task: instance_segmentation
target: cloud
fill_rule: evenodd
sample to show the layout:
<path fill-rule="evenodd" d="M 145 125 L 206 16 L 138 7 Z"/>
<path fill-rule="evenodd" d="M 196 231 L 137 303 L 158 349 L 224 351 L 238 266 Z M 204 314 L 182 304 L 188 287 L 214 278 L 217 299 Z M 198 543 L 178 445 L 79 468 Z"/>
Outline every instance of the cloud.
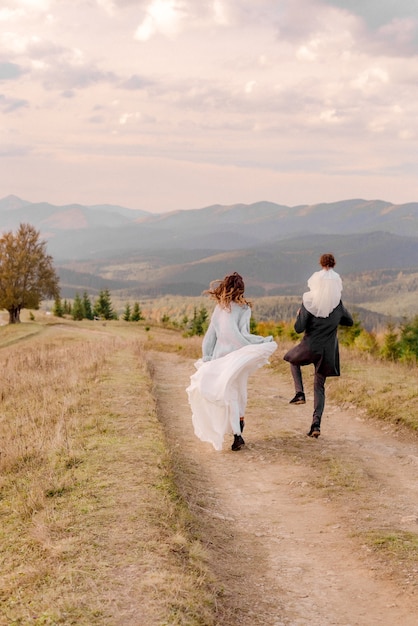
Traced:
<path fill-rule="evenodd" d="M 26 57 L 31 59 L 58 58 L 65 54 L 69 54 L 62 45 L 36 35 L 20 34 L 16 32 L 7 31 L 0 35 L 0 46 L 9 57 L 13 56 L 17 58 Z"/>
<path fill-rule="evenodd" d="M 312 42 L 323 39 L 334 40 L 342 38 L 356 46 L 360 50 L 374 54 L 384 54 L 388 56 L 399 56 L 418 52 L 418 17 L 415 0 L 400 2 L 389 0 L 383 0 L 376 11 L 376 2 L 337 0 L 300 0 L 296 3 L 284 0 L 276 20 L 279 39 L 300 44 L 299 55 L 307 60 L 315 61 L 319 58 L 315 50 L 315 46 L 306 46 L 305 40 Z M 300 14 L 304 16 L 303 20 L 299 19 Z"/>
<path fill-rule="evenodd" d="M 0 37 L 0 45 L 17 59 L 24 59 L 27 67 L 26 72 L 34 82 L 41 82 L 47 90 L 58 89 L 68 93 L 72 89 L 81 89 L 99 83 L 106 82 L 112 84 L 116 83 L 118 79 L 114 72 L 99 69 L 79 47 L 66 47 L 60 43 L 37 36 L 19 36 L 9 32 Z M 24 72 L 17 63 L 0 63 L 0 79 L 7 79 L 16 78 Z"/>
<path fill-rule="evenodd" d="M 103 116 L 99 115 L 95 114 L 97 115 L 94 115 L 89 118 L 88 119 L 89 122 L 93 124 L 101 124 L 105 122 L 105 118 Z"/>
<path fill-rule="evenodd" d="M 237 22 L 241 13 L 240 4 L 230 0 L 212 0 L 205 2 L 197 2 L 193 0 L 151 0 L 144 9 L 144 16 L 137 28 L 134 36 L 137 41 L 145 42 L 157 35 L 162 35 L 171 39 L 175 38 L 182 32 L 190 30 L 200 30 L 215 27 L 223 27 Z M 258 0 L 258 5 L 263 5 L 267 0 Z M 248 17 L 248 6 L 245 10 L 246 19 Z"/>
<path fill-rule="evenodd" d="M 91 65 L 75 66 L 68 63 L 61 63 L 51 67 L 45 68 L 41 73 L 42 82 L 46 90 L 64 90 L 66 91 L 76 89 L 83 89 L 99 83 L 117 83 L 117 77 L 111 72 L 102 71 Z"/>
<path fill-rule="evenodd" d="M 136 121 L 140 119 L 142 115 L 138 112 L 134 112 L 136 113 L 125 113 L 121 115 L 119 119 L 119 123 L 120 125 L 124 125 L 128 123 L 130 121 Z"/>
<path fill-rule="evenodd" d="M 326 4 L 341 8 L 362 17 L 370 28 L 374 30 L 399 18 L 412 18 L 417 19 L 417 8 L 415 0 L 379 0 L 374 2 L 365 0 L 326 0 Z"/>
<path fill-rule="evenodd" d="M 326 4 L 341 8 L 346 14 L 356 15 L 361 21 L 363 33 L 362 40 L 362 45 L 367 49 L 388 55 L 400 55 L 418 52 L 418 16 L 416 0 L 379 0 L 378 10 L 375 2 L 360 0 L 327 0 Z"/>
<path fill-rule="evenodd" d="M 3 113 L 8 114 L 6 113 L 11 113 L 19 109 L 24 108 L 30 106 L 27 100 L 15 98 L 8 97 L 0 93 L 0 109 Z"/>
<path fill-rule="evenodd" d="M 251 80 L 247 82 L 244 87 L 244 92 L 247 94 L 252 94 L 257 84 L 257 81 L 253 80 Z"/>
<path fill-rule="evenodd" d="M 1 9 L 0 10 L 0 21 L 12 21 L 19 18 L 35 14 L 44 13 L 48 11 L 54 3 L 54 0 L 3 0 Z"/>
<path fill-rule="evenodd" d="M 418 73 L 414 45 L 416 17 L 400 9 L 395 15 L 395 2 L 382 1 L 383 16 L 373 19 L 370 9 L 377 1 L 285 0 L 67 0 L 39 2 L 0 0 L 0 87 L 4 87 L 0 110 L 19 121 L 12 133 L 6 124 L 0 132 L 20 145 L 28 136 L 47 162 L 62 164 L 63 172 L 70 161 L 74 172 L 81 172 L 88 153 L 91 172 L 97 167 L 97 181 L 108 157 L 119 173 L 136 159 L 164 159 L 166 170 L 181 162 L 184 173 L 199 162 L 203 177 L 207 163 L 219 172 L 225 166 L 234 170 L 233 180 L 253 178 L 254 191 L 265 192 L 257 177 L 268 172 L 271 189 L 280 188 L 280 172 L 311 172 L 311 182 L 320 171 L 349 171 L 353 162 L 357 172 L 373 169 L 415 159 L 418 134 Z M 178 189 L 169 202 L 180 207 L 186 191 Z M 122 187 L 137 186 L 137 166 L 135 176 Z M 207 187 L 218 190 L 215 179 L 208 180 Z M 28 159 L 28 172 L 35 181 Z M 108 186 L 97 191 L 104 194 Z"/>
<path fill-rule="evenodd" d="M 0 80 L 6 80 L 15 79 L 22 75 L 23 71 L 17 64 L 5 62 L 3 63 L 0 62 Z"/>
<path fill-rule="evenodd" d="M 353 17 L 347 14 L 342 17 L 340 12 L 319 1 L 313 0 L 299 0 L 297 3 L 290 0 L 285 0 L 281 5 L 281 9 L 277 14 L 275 22 L 277 28 L 279 40 L 299 43 L 314 37 L 322 36 L 326 33 L 335 33 L 336 22 L 341 22 L 344 20 L 346 27 L 353 28 L 354 22 Z"/>
<path fill-rule="evenodd" d="M 362 91 L 366 93 L 373 90 L 373 91 L 380 88 L 380 86 L 389 83 L 389 76 L 387 71 L 381 67 L 377 66 L 373 66 L 366 69 L 360 73 L 357 77 L 353 79 L 351 83 L 353 87 Z"/>
<path fill-rule="evenodd" d="M 12 21 L 17 19 L 23 15 L 24 15 L 24 11 L 17 9 L 13 9 L 4 7 L 0 9 L 0 23 L 5 22 L 12 22 Z"/>
<path fill-rule="evenodd" d="M 121 88 L 129 90 L 142 90 L 153 84 L 153 81 L 147 78 L 144 78 L 135 74 L 125 81 L 121 83 Z"/>
<path fill-rule="evenodd" d="M 412 52 L 418 52 L 418 19 L 406 18 L 404 19 L 393 19 L 390 23 L 383 26 L 377 31 L 376 44 L 383 53 L 391 52 L 392 54 L 403 55 Z"/>
<path fill-rule="evenodd" d="M 173 0 L 152 0 L 146 11 L 146 17 L 138 27 L 135 33 L 135 38 L 139 41 L 146 41 L 151 38 L 154 34 L 160 33 L 169 37 L 175 36 L 179 32 L 182 20 L 184 19 L 183 10 L 183 3 Z"/>
<path fill-rule="evenodd" d="M 7 145 L 0 145 L 0 158 L 8 159 L 12 157 L 23 157 L 28 155 L 31 153 L 31 149 L 25 146 Z"/>
<path fill-rule="evenodd" d="M 143 9 L 149 4 L 149 0 L 96 0 L 97 5 L 102 8 L 106 10 L 110 9 L 114 11 L 115 10 L 122 10 L 126 8 L 133 7 Z"/>
<path fill-rule="evenodd" d="M 116 8 L 116 3 L 111 0 L 96 0 L 98 6 L 101 8 L 110 15 L 114 15 Z"/>
<path fill-rule="evenodd" d="M 9 4 L 14 5 L 21 7 L 28 10 L 44 12 L 50 9 L 51 6 L 54 2 L 54 0 L 9 0 Z M 8 1 L 6 0 L 6 5 Z"/>
<path fill-rule="evenodd" d="M 213 8 L 214 18 L 215 22 L 219 24 L 224 25 L 228 23 L 228 16 L 225 4 L 220 0 L 214 0 L 213 4 Z"/>

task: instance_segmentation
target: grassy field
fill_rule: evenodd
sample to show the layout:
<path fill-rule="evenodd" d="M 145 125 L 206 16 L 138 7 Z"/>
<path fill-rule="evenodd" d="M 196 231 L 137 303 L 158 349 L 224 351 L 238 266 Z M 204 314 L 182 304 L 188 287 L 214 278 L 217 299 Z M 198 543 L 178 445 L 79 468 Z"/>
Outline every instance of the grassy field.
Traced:
<path fill-rule="evenodd" d="M 108 326 L 68 322 L 64 324 L 25 323 L 0 328 L 0 360 L 2 368 L 0 423 L 0 515 L 1 521 L 0 624 L 10 626 L 21 624 L 52 625 L 137 624 L 138 614 L 148 624 L 211 624 L 211 580 L 206 577 L 204 553 L 199 550 L 198 527 L 178 494 L 162 429 L 157 417 L 151 381 L 142 344 L 148 340 L 145 330 L 116 324 Z M 136 606 L 125 601 L 127 597 L 137 597 Z"/>
<path fill-rule="evenodd" d="M 207 567 L 200 526 L 183 500 L 175 480 L 170 453 L 158 417 L 146 351 L 177 352 L 194 359 L 200 355 L 200 337 L 187 338 L 177 331 L 120 322 L 71 322 L 38 315 L 38 321 L 0 327 L 0 361 L 2 368 L 0 419 L 0 530 L 1 552 L 0 585 L 0 626 L 74 624 L 78 626 L 136 624 L 139 610 L 146 624 L 214 625 L 214 607 L 220 592 Z M 418 430 L 416 368 L 384 363 L 350 350 L 342 350 L 342 378 L 327 381 L 328 398 L 336 402 L 353 404 L 371 416 L 410 429 Z M 281 358 L 290 343 L 282 343 L 271 361 L 274 369 L 288 378 L 288 365 Z M 127 606 L 126 598 L 137 598 L 136 606 Z"/>

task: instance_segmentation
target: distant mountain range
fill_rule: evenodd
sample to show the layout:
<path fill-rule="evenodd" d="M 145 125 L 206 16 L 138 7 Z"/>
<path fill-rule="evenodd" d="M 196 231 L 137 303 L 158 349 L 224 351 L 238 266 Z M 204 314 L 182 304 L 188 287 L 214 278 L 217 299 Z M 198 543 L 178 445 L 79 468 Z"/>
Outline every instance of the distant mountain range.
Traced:
<path fill-rule="evenodd" d="M 107 204 L 90 206 L 75 204 L 57 206 L 47 203 L 31 203 L 14 196 L 8 196 L 0 200 L 0 227 L 2 231 L 14 229 L 22 222 L 33 224 L 48 241 L 51 254 L 59 261 L 89 259 L 97 257 L 138 252 L 144 249 L 174 248 L 181 249 L 235 250 L 252 248 L 269 243 L 273 244 L 284 239 L 316 234 L 329 235 L 334 234 L 343 235 L 367 233 L 381 231 L 403 236 L 418 236 L 418 202 L 398 205 L 378 200 L 370 201 L 355 199 L 331 203 L 290 207 L 268 202 L 227 206 L 215 205 L 199 209 L 179 211 L 157 214 Z"/>
<path fill-rule="evenodd" d="M 58 206 L 47 203 L 32 203 L 14 196 L 8 196 L 0 200 L 0 228 L 2 232 L 16 229 L 20 223 L 30 223 L 40 231 L 59 271 L 63 296 L 69 297 L 79 290 L 95 291 L 106 288 L 137 296 L 167 294 L 200 295 L 212 279 L 221 278 L 229 271 L 239 271 L 244 277 L 251 293 L 260 296 L 301 294 L 306 288 L 306 280 L 317 267 L 318 256 L 325 251 L 332 251 L 337 259 L 337 269 L 343 275 L 346 293 L 360 303 L 367 295 L 361 293 L 361 276 L 370 296 L 373 285 L 392 294 L 399 282 L 399 271 L 403 272 L 402 283 L 407 291 L 411 288 L 411 277 L 418 273 L 418 202 L 397 205 L 379 200 L 352 199 L 338 202 L 289 207 L 266 201 L 228 206 L 215 205 L 193 210 L 155 214 L 113 205 L 84 206 L 77 204 Z"/>

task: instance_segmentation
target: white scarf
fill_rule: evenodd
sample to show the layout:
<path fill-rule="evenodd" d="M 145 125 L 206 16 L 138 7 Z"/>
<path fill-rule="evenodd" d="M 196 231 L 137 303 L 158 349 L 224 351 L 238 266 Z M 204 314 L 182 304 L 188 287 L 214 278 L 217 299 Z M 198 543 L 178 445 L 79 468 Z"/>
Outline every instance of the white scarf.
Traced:
<path fill-rule="evenodd" d="M 324 269 L 314 273 L 308 280 L 308 286 L 311 291 L 303 293 L 303 303 L 305 307 L 310 313 L 316 317 L 326 318 L 338 305 L 341 299 L 342 285 L 342 281 L 338 273 L 331 269 L 328 270 Z"/>

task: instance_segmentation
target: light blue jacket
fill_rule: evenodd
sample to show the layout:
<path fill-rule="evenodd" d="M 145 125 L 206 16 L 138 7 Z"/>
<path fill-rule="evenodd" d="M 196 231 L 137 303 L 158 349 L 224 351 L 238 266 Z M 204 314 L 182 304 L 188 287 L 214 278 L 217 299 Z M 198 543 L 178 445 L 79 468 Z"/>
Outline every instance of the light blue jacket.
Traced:
<path fill-rule="evenodd" d="M 257 344 L 272 341 L 272 336 L 264 337 L 250 333 L 251 308 L 247 305 L 240 305 L 233 302 L 230 309 L 226 309 L 216 305 L 211 318 L 210 324 L 203 340 L 202 349 L 203 361 L 214 360 L 250 344 Z"/>

